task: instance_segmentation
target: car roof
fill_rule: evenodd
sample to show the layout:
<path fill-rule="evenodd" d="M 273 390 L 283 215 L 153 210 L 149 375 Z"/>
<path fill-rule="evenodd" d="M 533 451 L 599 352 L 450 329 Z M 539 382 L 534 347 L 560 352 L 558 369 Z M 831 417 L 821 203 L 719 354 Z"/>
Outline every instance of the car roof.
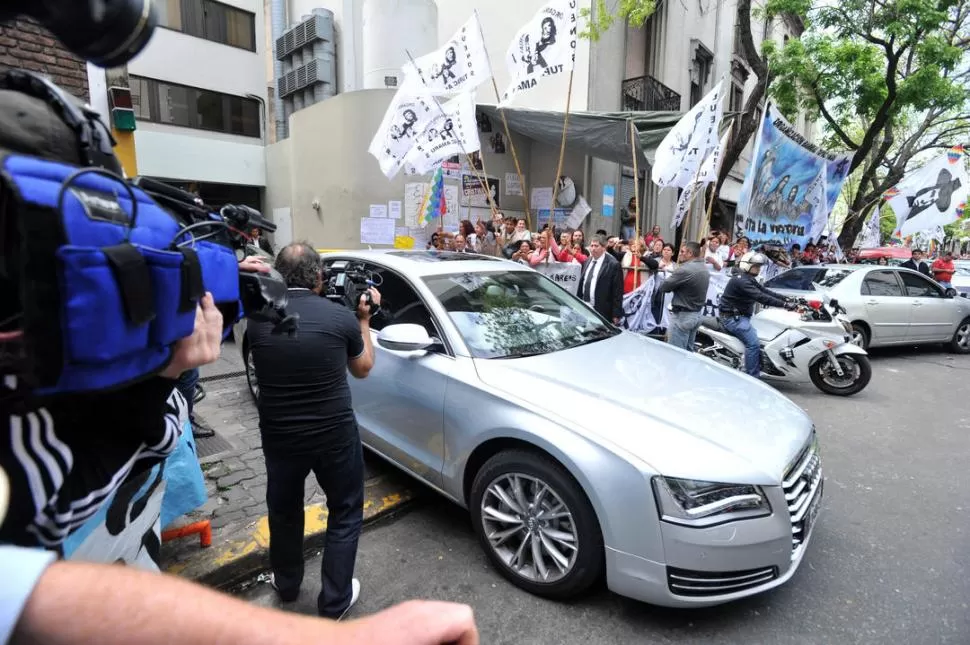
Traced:
<path fill-rule="evenodd" d="M 343 258 L 375 262 L 413 277 L 433 276 L 446 274 L 503 271 L 532 271 L 522 264 L 499 258 L 484 255 L 446 251 L 424 250 L 376 249 L 378 250 L 357 250 L 322 253 L 321 257 L 325 259 L 334 258 Z"/>

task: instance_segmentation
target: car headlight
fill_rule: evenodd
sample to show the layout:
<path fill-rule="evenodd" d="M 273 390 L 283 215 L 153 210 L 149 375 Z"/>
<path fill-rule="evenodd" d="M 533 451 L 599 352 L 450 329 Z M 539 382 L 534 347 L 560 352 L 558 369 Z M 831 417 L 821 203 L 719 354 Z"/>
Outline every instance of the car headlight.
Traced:
<path fill-rule="evenodd" d="M 694 527 L 706 527 L 731 521 L 771 515 L 771 508 L 766 496 L 760 487 L 752 485 L 718 483 L 658 476 L 653 478 L 654 493 L 664 521 Z"/>

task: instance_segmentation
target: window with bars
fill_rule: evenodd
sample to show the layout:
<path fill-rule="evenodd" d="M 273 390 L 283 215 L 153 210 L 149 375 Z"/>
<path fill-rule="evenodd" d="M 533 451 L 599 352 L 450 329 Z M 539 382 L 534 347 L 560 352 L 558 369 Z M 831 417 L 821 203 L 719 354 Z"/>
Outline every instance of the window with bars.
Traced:
<path fill-rule="evenodd" d="M 157 0 L 156 5 L 161 26 L 211 41 L 256 52 L 255 14 L 212 0 Z"/>
<path fill-rule="evenodd" d="M 130 75 L 129 81 L 136 118 L 147 121 L 197 129 L 253 137 L 261 137 L 260 118 L 260 104 L 257 100 Z"/>

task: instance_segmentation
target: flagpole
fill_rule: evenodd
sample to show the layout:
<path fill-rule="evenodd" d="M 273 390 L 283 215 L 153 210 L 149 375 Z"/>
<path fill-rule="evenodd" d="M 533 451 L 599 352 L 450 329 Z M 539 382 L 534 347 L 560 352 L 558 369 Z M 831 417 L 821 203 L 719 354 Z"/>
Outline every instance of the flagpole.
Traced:
<path fill-rule="evenodd" d="M 634 197 L 637 208 L 637 214 L 635 224 L 635 234 L 634 239 L 639 241 L 641 232 L 640 227 L 643 210 L 639 197 L 639 175 L 636 139 L 637 134 L 636 127 L 632 119 L 629 122 L 631 150 L 634 172 Z M 634 275 L 633 287 L 635 291 L 639 286 L 640 276 L 640 266 L 638 264 L 632 268 Z M 631 250 L 631 265 L 633 265 L 635 253 Z"/>
<path fill-rule="evenodd" d="M 549 236 L 552 237 L 554 233 L 554 214 L 561 176 L 567 137 L 574 72 L 574 67 L 570 71 L 567 89 L 567 96 L 557 169 L 553 185 L 552 201 L 550 205 L 550 214 L 548 223 L 549 227 Z"/>
<path fill-rule="evenodd" d="M 485 55 L 488 62 L 491 82 L 496 98 L 496 107 L 501 117 L 509 147 L 511 151 L 515 167 L 520 183 L 522 189 L 525 213 L 528 226 L 531 230 L 530 197 L 512 136 L 510 130 L 504 108 L 497 106 L 501 101 L 501 97 L 499 91 L 494 75 L 490 56 L 486 47 Z M 483 43 L 485 42 L 484 34 L 478 14 L 477 9 L 474 11 Z"/>
<path fill-rule="evenodd" d="M 455 138 L 462 152 L 465 156 L 469 164 L 469 167 L 477 178 L 488 203 L 494 212 L 497 211 L 486 182 L 475 168 L 470 155 L 465 148 L 462 139 L 456 136 Z M 435 105 L 437 106 L 440 116 L 447 118 L 447 115 L 444 111 L 437 97 L 432 97 Z M 406 54 L 415 70 L 419 69 L 418 68 L 410 51 L 406 49 Z M 422 77 L 422 82 L 427 88 L 427 84 Z M 476 135 L 477 133 L 477 125 L 476 127 Z M 483 171 L 484 169 L 484 161 L 483 163 Z"/>
<path fill-rule="evenodd" d="M 713 206 L 719 187 L 717 179 L 722 161 L 724 152 L 719 143 L 718 152 L 719 156 L 718 161 L 713 169 L 715 178 L 713 184 L 712 192 L 706 209 L 704 223 L 701 229 L 701 240 L 706 236 L 710 228 Z M 725 143 L 729 143 L 733 136 L 733 132 L 736 121 L 732 119 L 729 129 L 724 138 Z M 732 224 L 732 232 L 734 228 L 734 224 Z"/>

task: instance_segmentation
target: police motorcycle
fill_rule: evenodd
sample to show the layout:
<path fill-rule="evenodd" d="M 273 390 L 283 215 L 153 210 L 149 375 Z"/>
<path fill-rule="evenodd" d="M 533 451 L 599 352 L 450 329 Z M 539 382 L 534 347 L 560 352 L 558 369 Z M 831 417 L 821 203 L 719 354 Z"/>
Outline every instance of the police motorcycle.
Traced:
<path fill-rule="evenodd" d="M 766 381 L 801 383 L 810 381 L 824 393 L 837 396 L 850 396 L 862 391 L 871 379 L 872 371 L 867 352 L 851 342 L 851 325 L 838 301 L 823 294 L 822 300 L 799 300 L 796 312 L 778 308 L 763 308 L 752 317 L 751 324 L 757 333 L 761 344 L 762 376 Z M 717 318 L 706 316 L 698 330 L 695 348 L 696 352 L 734 369 L 744 370 L 744 347 L 740 340 L 726 331 Z"/>

